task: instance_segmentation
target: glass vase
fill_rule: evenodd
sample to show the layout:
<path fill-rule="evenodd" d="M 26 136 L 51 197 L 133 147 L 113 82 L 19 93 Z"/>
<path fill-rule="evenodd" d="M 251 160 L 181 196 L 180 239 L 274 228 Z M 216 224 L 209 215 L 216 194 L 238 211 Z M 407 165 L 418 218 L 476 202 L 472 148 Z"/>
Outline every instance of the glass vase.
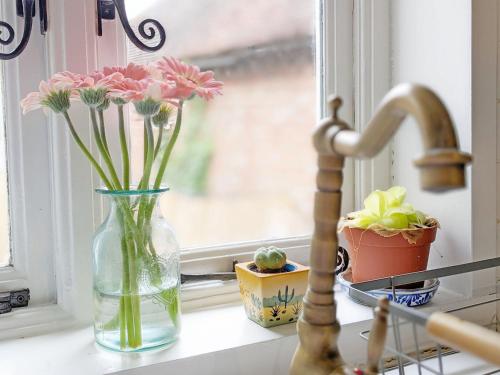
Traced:
<path fill-rule="evenodd" d="M 95 233 L 93 245 L 94 330 L 96 342 L 106 348 L 118 351 L 142 351 L 167 345 L 175 341 L 179 334 L 180 312 L 180 280 L 179 247 L 173 231 L 162 215 L 159 205 L 160 197 L 167 189 L 141 191 L 120 191 L 96 190 L 109 200 L 109 215 Z"/>

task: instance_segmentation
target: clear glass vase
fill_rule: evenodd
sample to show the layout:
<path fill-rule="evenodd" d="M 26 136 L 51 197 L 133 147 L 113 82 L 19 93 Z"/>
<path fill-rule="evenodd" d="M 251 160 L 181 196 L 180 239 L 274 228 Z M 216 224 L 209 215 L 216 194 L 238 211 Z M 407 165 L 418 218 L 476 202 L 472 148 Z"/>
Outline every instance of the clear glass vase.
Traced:
<path fill-rule="evenodd" d="M 95 233 L 93 244 L 94 328 L 97 343 L 109 349 L 120 351 L 141 351 L 167 345 L 175 341 L 179 333 L 180 315 L 180 280 L 179 247 L 173 231 L 162 215 L 159 205 L 160 196 L 168 189 L 142 191 L 120 191 L 98 190 L 96 191 L 109 199 L 110 207 L 109 215 Z"/>

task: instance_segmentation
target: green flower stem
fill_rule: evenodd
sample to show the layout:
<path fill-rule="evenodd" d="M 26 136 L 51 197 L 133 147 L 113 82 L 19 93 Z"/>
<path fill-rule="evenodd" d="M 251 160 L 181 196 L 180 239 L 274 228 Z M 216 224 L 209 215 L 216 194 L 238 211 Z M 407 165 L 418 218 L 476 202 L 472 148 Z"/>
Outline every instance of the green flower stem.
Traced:
<path fill-rule="evenodd" d="M 125 325 L 127 330 L 128 345 L 132 348 L 140 347 L 142 344 L 142 331 L 140 301 L 141 303 L 138 287 L 138 272 L 137 268 L 138 254 L 135 250 L 136 247 L 135 240 L 138 248 L 142 242 L 142 238 L 135 236 L 134 232 L 126 222 L 125 215 L 128 216 L 130 212 L 124 213 L 124 209 L 127 210 L 126 205 L 120 205 L 118 216 L 123 229 L 122 236 L 122 249 L 123 265 L 122 269 L 123 275 L 122 293 L 124 297 L 124 322 L 120 322 L 121 330 Z M 119 201 L 123 200 L 119 197 Z M 120 331 L 120 336 L 123 334 Z"/>
<path fill-rule="evenodd" d="M 121 150 L 122 156 L 123 178 L 123 184 L 125 190 L 130 190 L 130 165 L 128 149 L 124 121 L 124 112 L 123 105 L 118 105 L 119 123 L 119 131 Z"/>
<path fill-rule="evenodd" d="M 95 108 L 90 108 L 90 112 L 93 131 L 96 143 L 100 153 L 104 160 L 105 164 L 106 164 L 111 175 L 111 178 L 116 189 L 121 190 L 122 188 L 120 182 L 113 164 L 109 156 L 104 147 L 97 123 L 96 112 Z"/>
<path fill-rule="evenodd" d="M 147 130 L 145 124 L 145 119 L 144 119 L 143 138 L 143 167 L 145 170 L 147 161 L 148 141 L 148 137 Z M 141 181 L 142 183 L 142 180 Z"/>
<path fill-rule="evenodd" d="M 182 100 L 179 104 L 175 126 L 171 137 L 168 143 L 164 153 L 162 157 L 160 165 L 153 187 L 153 189 L 159 189 L 161 185 L 165 171 L 173 149 L 177 140 L 180 131 L 182 120 L 183 103 Z M 145 216 L 146 225 L 149 225 L 151 218 L 152 213 L 158 197 L 152 197 L 146 211 Z"/>
<path fill-rule="evenodd" d="M 130 263 L 134 261 L 130 253 L 130 245 L 127 239 L 123 238 L 123 245 L 122 249 L 123 253 L 123 260 L 122 271 L 123 275 L 122 294 L 124 297 L 124 321 L 120 323 L 120 327 L 126 328 L 127 337 L 129 346 L 134 347 L 136 340 L 136 329 L 134 323 L 134 311 L 132 306 L 131 285 L 131 280 L 137 275 L 130 275 Z M 122 332 L 120 332 L 120 336 L 122 336 Z"/>
<path fill-rule="evenodd" d="M 129 264 L 131 260 L 129 257 L 129 246 L 127 238 L 127 229 L 122 216 L 118 212 L 118 219 L 123 229 L 121 241 L 122 255 L 122 296 L 120 300 L 120 345 L 122 348 L 127 346 L 126 338 L 129 346 L 135 342 L 135 331 L 132 312 L 130 294 L 130 277 Z"/>
<path fill-rule="evenodd" d="M 122 255 L 122 295 L 120 298 L 119 322 L 120 320 L 120 346 L 123 350 L 127 345 L 127 333 L 128 335 L 128 341 L 134 341 L 134 329 L 132 324 L 129 324 L 131 312 L 129 294 L 130 296 L 130 279 L 128 267 L 128 249 L 125 236 L 121 239 Z"/>
<path fill-rule="evenodd" d="M 161 163 L 154 183 L 153 189 L 157 189 L 160 188 L 163 178 L 164 173 L 173 149 L 179 134 L 181 126 L 182 118 L 183 103 L 184 102 L 180 101 L 175 125 L 174 130 L 170 139 L 167 145 L 167 147 L 162 157 Z"/>
<path fill-rule="evenodd" d="M 154 154 L 154 158 L 155 160 L 157 156 L 160 149 L 163 137 L 164 125 L 160 125 L 159 128 L 158 139 L 155 147 Z"/>
<path fill-rule="evenodd" d="M 141 321 L 140 298 L 138 287 L 138 277 L 137 266 L 136 264 L 138 256 L 135 250 L 132 242 L 132 246 L 128 246 L 129 255 L 128 270 L 130 277 L 129 281 L 130 289 L 129 293 L 130 303 L 130 316 L 127 320 L 127 324 L 133 326 L 133 330 L 132 341 L 129 334 L 129 344 L 133 349 L 142 345 L 142 332 Z"/>
<path fill-rule="evenodd" d="M 109 158 L 111 159 L 111 155 L 110 153 L 106 135 L 104 116 L 103 110 L 98 110 L 99 126 L 101 137 L 104 148 L 106 151 Z"/>
<path fill-rule="evenodd" d="M 70 117 L 67 112 L 62 112 L 65 119 L 71 134 L 75 142 L 79 147 L 83 153 L 88 159 L 99 175 L 107 189 L 114 190 L 114 186 L 113 185 L 106 175 L 104 171 L 80 138 L 74 127 Z M 120 204 L 122 211 L 124 214 L 127 225 L 131 226 L 132 230 L 133 230 L 135 235 L 142 237 L 140 231 L 136 226 L 132 215 L 124 204 Z"/>
<path fill-rule="evenodd" d="M 65 119 L 71 134 L 74 140 L 79 147 L 83 153 L 89 160 L 91 164 L 95 169 L 99 175 L 106 187 L 111 190 L 113 189 L 113 185 L 107 177 L 104 171 L 84 144 L 75 129 L 69 115 L 67 111 L 62 113 Z"/>
<path fill-rule="evenodd" d="M 140 347 L 142 343 L 141 300 L 139 293 L 138 283 L 139 281 L 137 263 L 144 252 L 144 234 L 142 226 L 138 226 L 134 219 L 134 215 L 128 201 L 119 199 L 118 207 L 124 231 L 122 243 L 123 265 L 123 275 L 122 296 L 120 300 L 118 315 L 120 331 L 120 346 L 123 348 L 127 346 L 134 348 Z M 104 171 L 85 145 L 77 133 L 67 112 L 62 112 L 71 134 L 77 144 L 96 170 L 106 187 L 110 190 L 116 190 L 115 186 L 106 175 Z M 100 143 L 101 139 L 96 137 L 96 142 Z M 100 149 L 104 159 L 107 159 L 105 155 Z M 94 111 L 92 120 L 96 120 Z M 93 126 L 96 122 L 97 121 L 93 121 Z M 107 163 L 111 162 L 108 158 Z"/>
<path fill-rule="evenodd" d="M 147 140 L 146 161 L 143 174 L 142 181 L 142 186 L 139 187 L 146 190 L 149 186 L 149 182 L 152 166 L 154 159 L 154 138 L 151 121 L 151 119 L 149 116 L 144 118 L 144 124 L 146 132 Z"/>
<path fill-rule="evenodd" d="M 144 119 L 144 125 L 146 132 L 147 140 L 146 161 L 142 178 L 139 189 L 148 189 L 151 172 L 152 167 L 154 159 L 154 137 L 152 128 L 151 117 L 147 116 Z M 147 229 L 147 228 L 144 224 L 145 213 L 147 212 L 147 208 L 149 205 L 149 201 L 148 197 L 140 197 L 140 202 L 137 222 L 140 229 L 141 227 L 144 233 Z M 145 248 L 147 244 L 144 243 Z"/>
<path fill-rule="evenodd" d="M 119 308 L 119 312 L 120 334 L 120 347 L 122 350 L 126 348 L 126 336 L 127 332 L 126 325 L 126 314 L 125 301 L 125 297 L 123 294 L 121 297 L 120 295 Z"/>

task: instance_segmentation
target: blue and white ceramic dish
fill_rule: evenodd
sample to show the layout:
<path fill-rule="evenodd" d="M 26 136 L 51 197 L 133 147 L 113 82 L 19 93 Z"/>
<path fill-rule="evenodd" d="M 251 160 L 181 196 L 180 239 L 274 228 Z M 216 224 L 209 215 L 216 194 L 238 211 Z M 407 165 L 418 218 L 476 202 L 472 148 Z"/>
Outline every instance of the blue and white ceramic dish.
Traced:
<path fill-rule="evenodd" d="M 409 307 L 421 306 L 426 304 L 433 298 L 439 287 L 440 283 L 438 279 L 425 280 L 424 287 L 412 289 L 396 289 L 396 302 Z M 350 298 L 359 303 L 362 303 L 356 299 L 350 294 L 351 276 L 350 268 L 347 271 L 342 273 L 337 276 L 338 282 L 341 286 L 348 294 Z M 367 292 L 367 293 L 377 298 L 386 296 L 391 301 L 393 300 L 392 289 L 379 289 L 371 291 Z"/>

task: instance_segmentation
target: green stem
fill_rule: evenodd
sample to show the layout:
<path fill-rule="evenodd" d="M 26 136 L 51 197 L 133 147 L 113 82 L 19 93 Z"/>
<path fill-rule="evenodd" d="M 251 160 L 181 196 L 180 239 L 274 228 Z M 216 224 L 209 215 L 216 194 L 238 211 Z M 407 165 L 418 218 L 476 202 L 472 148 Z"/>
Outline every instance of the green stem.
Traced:
<path fill-rule="evenodd" d="M 163 135 L 164 125 L 160 125 L 159 130 L 158 139 L 155 147 L 154 154 L 154 159 L 156 159 L 160 149 L 163 137 Z"/>
<path fill-rule="evenodd" d="M 144 118 L 144 125 L 146 132 L 146 139 L 145 146 L 147 147 L 146 154 L 146 161 L 143 174 L 140 185 L 139 184 L 139 189 L 149 189 L 149 182 L 152 166 L 154 159 L 154 138 L 151 121 L 151 118 L 148 116 Z M 140 199 L 139 209 L 137 223 L 139 228 L 143 228 L 145 213 L 149 204 L 149 198 L 143 195 Z"/>
<path fill-rule="evenodd" d="M 146 131 L 147 140 L 146 161 L 145 165 L 142 179 L 140 189 L 147 189 L 149 186 L 149 182 L 152 166 L 154 159 L 154 138 L 151 121 L 151 119 L 149 116 L 144 118 L 144 124 Z"/>
<path fill-rule="evenodd" d="M 127 227 L 121 214 L 118 211 L 118 219 L 122 228 L 121 244 L 122 254 L 122 296 L 120 300 L 121 303 L 120 308 L 120 312 L 122 315 L 122 320 L 120 320 L 120 346 L 126 346 L 125 339 L 125 332 L 127 335 L 129 346 L 135 342 L 135 331 L 133 323 L 133 319 L 132 310 L 130 302 L 130 277 L 129 264 L 131 260 L 128 239 Z"/>
<path fill-rule="evenodd" d="M 148 139 L 147 130 L 145 124 L 145 119 L 144 119 L 143 138 L 143 167 L 145 170 L 147 161 L 148 143 Z"/>
<path fill-rule="evenodd" d="M 141 321 L 140 298 L 138 287 L 138 275 L 136 263 L 138 259 L 138 253 L 135 249 L 133 242 L 129 248 L 129 255 L 128 270 L 130 277 L 129 283 L 130 287 L 130 295 L 129 293 L 130 302 L 131 318 L 129 322 L 133 327 L 134 334 L 132 340 L 129 339 L 129 344 L 133 349 L 142 345 L 142 332 Z M 141 246 L 140 242 L 136 238 L 137 243 L 137 247 Z"/>
<path fill-rule="evenodd" d="M 175 126 L 171 138 L 170 138 L 164 153 L 162 157 L 161 163 L 152 189 L 159 189 L 161 185 L 166 168 L 171 155 L 172 151 L 177 139 L 180 132 L 181 125 L 182 119 L 182 109 L 183 103 L 182 100 L 179 104 Z M 157 200 L 157 196 L 151 198 L 151 200 L 146 210 L 145 217 L 146 225 L 148 224 L 151 218 L 152 212 Z"/>
<path fill-rule="evenodd" d="M 140 305 L 140 298 L 138 284 L 138 273 L 137 269 L 138 253 L 136 247 L 135 240 L 138 248 L 143 239 L 136 236 L 124 219 L 126 214 L 124 211 L 128 209 L 125 204 L 120 206 L 118 215 L 122 229 L 122 245 L 123 267 L 122 271 L 123 275 L 122 293 L 124 297 L 125 324 L 121 322 L 120 327 L 126 325 L 127 329 L 128 345 L 132 348 L 136 348 L 142 345 L 142 327 Z"/>
<path fill-rule="evenodd" d="M 79 147 L 83 153 L 89 160 L 91 164 L 95 169 L 99 175 L 105 185 L 109 190 L 113 190 L 113 185 L 107 177 L 104 171 L 85 145 L 84 144 L 75 129 L 69 115 L 66 110 L 63 114 L 71 134 L 75 142 Z"/>
<path fill-rule="evenodd" d="M 137 263 L 139 250 L 144 241 L 142 233 L 137 227 L 132 214 L 127 206 L 127 202 L 119 202 L 118 207 L 121 214 L 124 231 L 124 239 L 122 243 L 123 259 L 123 296 L 120 300 L 119 314 L 120 322 L 120 347 L 126 346 L 126 336 L 128 339 L 128 345 L 133 348 L 141 347 L 142 343 L 140 296 L 138 294 L 138 282 Z M 85 145 L 82 141 L 75 129 L 68 113 L 62 112 L 71 134 L 75 142 L 88 159 L 99 175 L 106 187 L 110 190 L 115 189 L 113 183 L 109 180 L 104 171 Z M 136 244 L 130 239 L 135 239 L 137 246 L 137 253 L 135 249 Z M 96 137 L 96 141 L 101 140 Z"/>
<path fill-rule="evenodd" d="M 126 314 L 125 301 L 125 297 L 123 294 L 120 298 L 119 303 L 119 315 L 120 343 L 120 347 L 122 350 L 126 348 L 126 336 L 127 332 L 126 325 Z"/>
<path fill-rule="evenodd" d="M 128 149 L 124 121 L 124 116 L 123 105 L 118 105 L 119 123 L 119 131 L 121 150 L 122 155 L 123 177 L 124 190 L 130 190 L 130 165 Z"/>
<path fill-rule="evenodd" d="M 154 183 L 153 189 L 157 189 L 160 188 L 166 168 L 172 152 L 174 146 L 178 137 L 180 131 L 182 119 L 182 110 L 183 104 L 182 100 L 179 104 L 175 126 L 171 137 L 168 143 L 165 151 L 162 157 L 161 163 Z"/>
<path fill-rule="evenodd" d="M 105 149 L 109 158 L 111 159 L 111 155 L 110 153 L 108 144 L 106 134 L 103 110 L 98 110 L 99 126 L 102 141 L 104 149 Z"/>
<path fill-rule="evenodd" d="M 90 112 L 93 131 L 96 143 L 98 148 L 105 163 L 106 164 L 111 175 L 111 178 L 115 188 L 121 190 L 122 188 L 118 177 L 116 171 L 110 158 L 104 147 L 97 123 L 96 112 L 95 108 L 90 108 Z"/>
<path fill-rule="evenodd" d="M 182 100 L 179 104 L 175 126 L 171 138 L 170 138 L 164 153 L 162 157 L 161 163 L 152 189 L 159 189 L 161 185 L 166 168 L 171 155 L 172 151 L 177 139 L 180 132 L 181 125 L 182 119 L 182 113 L 183 103 Z M 153 196 L 150 201 L 146 208 L 146 212 L 144 213 L 144 217 L 145 225 L 149 225 L 151 218 L 152 213 L 157 201 L 157 197 Z M 142 221 L 141 224 L 142 227 Z"/>

